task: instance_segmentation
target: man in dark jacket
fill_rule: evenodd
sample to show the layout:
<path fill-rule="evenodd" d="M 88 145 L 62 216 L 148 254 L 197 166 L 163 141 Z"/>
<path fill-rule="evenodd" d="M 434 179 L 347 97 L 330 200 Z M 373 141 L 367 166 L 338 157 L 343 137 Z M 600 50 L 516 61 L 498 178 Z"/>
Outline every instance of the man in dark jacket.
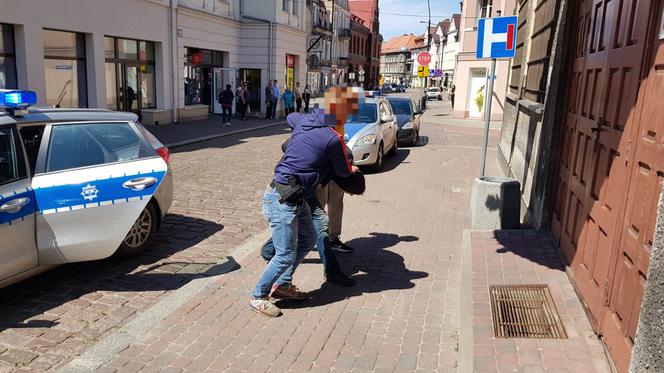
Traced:
<path fill-rule="evenodd" d="M 273 111 L 272 109 L 273 93 L 272 81 L 270 79 L 265 89 L 266 111 L 266 119 L 273 119 L 272 115 Z"/>
<path fill-rule="evenodd" d="M 269 261 L 254 290 L 249 305 L 251 309 L 265 316 L 275 317 L 281 315 L 281 310 L 268 299 L 271 294 L 276 298 L 287 299 L 302 299 L 306 297 L 293 284 L 279 281 L 282 276 L 291 276 L 301 261 L 314 246 L 317 238 L 311 215 L 310 207 L 305 201 L 313 196 L 318 185 L 332 176 L 347 177 L 358 170 L 349 163 L 343 138 L 334 128 L 336 122 L 335 117 L 345 118 L 357 111 L 358 94 L 346 87 L 335 87 L 326 92 L 325 103 L 326 113 L 320 111 L 306 115 L 295 113 L 286 118 L 293 130 L 289 144 L 284 155 L 276 167 L 274 179 L 263 196 L 263 214 L 269 222 L 275 249 L 275 256 Z"/>
<path fill-rule="evenodd" d="M 329 227 L 329 218 L 316 195 L 306 201 L 309 206 L 312 213 L 313 224 L 317 234 L 316 248 L 323 264 L 326 282 L 341 286 L 352 286 L 356 283 L 352 278 L 342 272 L 340 265 L 330 244 Z M 349 178 L 342 178 L 332 177 L 336 182 L 346 193 L 354 195 L 364 194 L 365 185 L 364 177 L 360 171 L 353 173 Z M 269 262 L 275 253 L 274 244 L 271 238 L 262 246 L 261 255 L 263 259 Z M 280 280 L 284 283 L 291 283 L 293 274 L 288 271 L 277 281 L 277 285 L 281 285 Z M 353 164 L 352 154 L 347 146 L 346 150 L 350 163 Z M 282 151 L 285 152 L 288 144 L 288 139 L 282 145 Z M 320 184 L 323 186 L 330 182 L 325 180 Z M 321 187 L 319 185 L 316 194 Z"/>
<path fill-rule="evenodd" d="M 226 89 L 219 94 L 218 101 L 220 103 L 222 110 L 222 125 L 229 126 L 231 125 L 232 111 L 233 102 L 234 96 L 231 85 L 227 83 Z"/>

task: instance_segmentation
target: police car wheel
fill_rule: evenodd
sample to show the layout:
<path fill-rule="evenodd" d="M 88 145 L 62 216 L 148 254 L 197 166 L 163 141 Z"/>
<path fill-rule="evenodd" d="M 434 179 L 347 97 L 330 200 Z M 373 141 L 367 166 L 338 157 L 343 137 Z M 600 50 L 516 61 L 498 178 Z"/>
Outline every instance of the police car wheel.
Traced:
<path fill-rule="evenodd" d="M 382 170 L 383 166 L 384 150 L 382 141 L 379 146 L 376 162 L 372 167 L 371 167 L 373 171 L 378 171 Z"/>
<path fill-rule="evenodd" d="M 148 203 L 132 226 L 116 253 L 118 256 L 126 258 L 135 256 L 141 253 L 147 246 L 156 232 L 158 220 L 156 211 L 152 203 Z"/>

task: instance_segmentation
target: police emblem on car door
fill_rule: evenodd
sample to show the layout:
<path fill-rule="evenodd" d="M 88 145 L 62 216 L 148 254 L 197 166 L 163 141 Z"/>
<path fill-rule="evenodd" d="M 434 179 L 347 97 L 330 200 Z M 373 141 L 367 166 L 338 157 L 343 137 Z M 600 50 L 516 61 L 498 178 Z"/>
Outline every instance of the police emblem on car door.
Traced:
<path fill-rule="evenodd" d="M 52 264 L 106 258 L 114 253 L 162 181 L 167 171 L 167 165 L 137 132 L 130 122 L 118 123 L 91 123 L 53 124 L 47 130 L 48 151 L 43 160 L 43 172 L 36 175 L 32 184 L 37 204 L 37 238 L 40 264 Z"/>

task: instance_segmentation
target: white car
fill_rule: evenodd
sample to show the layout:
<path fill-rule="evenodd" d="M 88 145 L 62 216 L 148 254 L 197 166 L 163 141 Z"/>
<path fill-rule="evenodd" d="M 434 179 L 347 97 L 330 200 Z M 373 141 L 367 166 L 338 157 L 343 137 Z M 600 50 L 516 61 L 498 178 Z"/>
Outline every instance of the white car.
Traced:
<path fill-rule="evenodd" d="M 0 288 L 9 285 L 59 264 L 102 259 L 117 253 L 122 256 L 131 256 L 139 253 L 146 247 L 172 203 L 173 188 L 168 149 L 138 123 L 135 114 L 92 109 L 27 109 L 37 101 L 33 91 L 0 90 L 0 238 Z"/>
<path fill-rule="evenodd" d="M 382 169 L 384 154 L 395 155 L 398 147 L 398 138 L 397 133 L 398 129 L 396 117 L 393 113 L 390 103 L 382 96 L 366 98 L 359 106 L 358 113 L 349 117 L 344 127 L 344 140 L 352 152 L 355 166 L 364 167 L 369 167 L 377 171 Z"/>
<path fill-rule="evenodd" d="M 426 91 L 427 100 L 442 100 L 442 92 L 441 88 L 437 87 L 428 87 Z"/>

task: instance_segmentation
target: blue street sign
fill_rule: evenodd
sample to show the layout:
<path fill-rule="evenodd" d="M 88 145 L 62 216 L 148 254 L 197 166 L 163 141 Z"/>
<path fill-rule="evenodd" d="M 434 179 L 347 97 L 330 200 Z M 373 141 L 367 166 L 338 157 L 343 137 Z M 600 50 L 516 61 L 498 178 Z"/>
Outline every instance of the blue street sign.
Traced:
<path fill-rule="evenodd" d="M 478 30 L 478 40 L 476 54 L 476 58 L 511 58 L 515 57 L 516 45 L 517 27 L 518 23 L 517 16 L 509 16 L 505 17 L 479 19 Z"/>

